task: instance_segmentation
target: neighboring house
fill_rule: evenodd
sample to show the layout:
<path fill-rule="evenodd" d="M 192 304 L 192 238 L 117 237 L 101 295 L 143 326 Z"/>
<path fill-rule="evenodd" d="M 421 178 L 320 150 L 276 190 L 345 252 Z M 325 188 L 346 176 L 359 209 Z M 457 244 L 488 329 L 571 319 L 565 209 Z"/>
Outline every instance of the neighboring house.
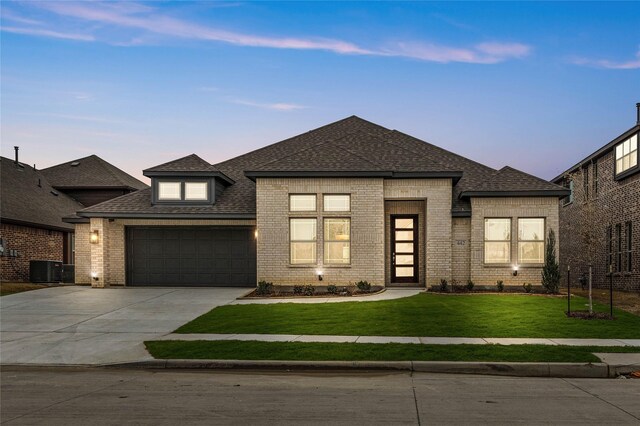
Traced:
<path fill-rule="evenodd" d="M 567 189 L 508 167 L 495 170 L 395 130 L 390 130 L 353 116 L 212 166 L 194 154 L 144 171 L 152 181 L 152 187 L 80 210 L 76 217 L 91 219 L 89 224 L 76 225 L 77 247 L 76 281 L 100 287 L 107 285 L 150 286 L 255 286 L 260 279 L 278 284 L 346 285 L 363 279 L 378 285 L 431 286 L 443 279 L 491 285 L 502 279 L 507 284 L 540 283 L 546 236 L 550 230 L 559 231 L 558 198 L 568 195 Z"/>
<path fill-rule="evenodd" d="M 63 222 L 62 218 L 86 207 L 148 186 L 94 155 L 42 170 L 38 170 L 18 161 L 16 149 L 16 159 L 1 158 L 0 231 L 3 251 L 0 257 L 0 280 L 5 281 L 29 281 L 29 261 L 34 260 L 54 260 L 69 264 L 75 264 L 74 224 Z"/>
<path fill-rule="evenodd" d="M 611 278 L 615 288 L 625 290 L 640 290 L 640 161 L 638 147 L 640 143 L 640 102 L 637 106 L 637 124 L 552 180 L 554 182 L 571 188 L 571 195 L 560 201 L 561 238 L 560 259 L 563 272 L 570 266 L 573 286 L 578 284 L 581 276 L 587 277 L 590 263 L 592 264 L 593 284 L 598 287 L 609 287 Z"/>

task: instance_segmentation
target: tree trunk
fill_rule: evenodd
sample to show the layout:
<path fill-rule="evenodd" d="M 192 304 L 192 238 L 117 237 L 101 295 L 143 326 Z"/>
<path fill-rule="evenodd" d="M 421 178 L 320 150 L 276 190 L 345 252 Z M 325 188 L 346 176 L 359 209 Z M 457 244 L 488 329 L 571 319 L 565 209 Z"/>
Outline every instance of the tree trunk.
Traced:
<path fill-rule="evenodd" d="M 593 312 L 592 292 L 592 265 L 589 265 L 589 284 L 588 288 L 589 302 L 589 313 L 592 314 Z"/>

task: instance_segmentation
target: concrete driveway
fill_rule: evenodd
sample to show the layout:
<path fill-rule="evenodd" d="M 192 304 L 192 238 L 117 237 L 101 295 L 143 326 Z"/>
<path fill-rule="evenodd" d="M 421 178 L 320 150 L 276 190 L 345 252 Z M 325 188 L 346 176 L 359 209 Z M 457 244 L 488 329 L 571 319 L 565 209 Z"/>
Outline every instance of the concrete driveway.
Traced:
<path fill-rule="evenodd" d="M 94 289 L 86 287 L 66 286 L 26 292 L 0 297 L 0 364 L 86 365 L 107 364 L 152 359 L 144 348 L 143 341 L 153 339 L 172 332 L 178 327 L 217 306 L 228 304 L 248 290 L 235 288 L 120 288 Z"/>

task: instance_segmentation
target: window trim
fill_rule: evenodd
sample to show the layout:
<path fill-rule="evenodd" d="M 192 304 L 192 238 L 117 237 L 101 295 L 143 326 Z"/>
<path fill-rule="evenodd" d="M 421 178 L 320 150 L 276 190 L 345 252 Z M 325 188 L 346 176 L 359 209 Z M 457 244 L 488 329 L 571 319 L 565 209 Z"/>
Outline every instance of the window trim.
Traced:
<path fill-rule="evenodd" d="M 296 266 L 316 266 L 318 263 L 318 217 L 304 217 L 290 217 L 289 220 L 288 236 L 289 242 L 289 265 Z M 315 220 L 315 240 L 293 240 L 291 229 L 292 229 L 292 222 L 298 220 Z M 292 243 L 315 243 L 315 261 L 311 263 L 294 263 L 292 257 Z"/>
<path fill-rule="evenodd" d="M 323 233 L 322 243 L 323 253 L 323 261 L 324 265 L 331 266 L 343 266 L 351 265 L 352 255 L 351 246 L 352 236 L 351 217 L 329 217 L 322 217 Z M 326 233 L 326 220 L 349 220 L 349 241 L 339 240 L 328 240 Z M 333 242 L 341 243 L 348 242 L 349 244 L 349 262 L 331 262 L 327 260 L 327 255 L 326 244 Z"/>
<path fill-rule="evenodd" d="M 622 264 L 623 255 L 622 232 L 622 225 L 623 224 L 619 223 L 615 225 L 616 247 L 616 259 L 615 272 L 619 273 L 623 271 Z"/>
<path fill-rule="evenodd" d="M 567 206 L 573 203 L 574 201 L 574 179 L 570 179 L 566 181 L 567 185 L 565 186 L 568 190 L 569 188 L 570 193 L 569 195 L 563 198 L 562 203 L 563 207 Z"/>
<path fill-rule="evenodd" d="M 590 181 L 589 183 L 590 176 L 589 169 L 589 165 L 587 164 L 586 166 L 582 168 L 583 182 L 583 189 L 584 197 L 583 202 L 587 202 L 590 198 Z"/>
<path fill-rule="evenodd" d="M 352 209 L 352 205 L 351 194 L 349 193 L 322 193 L 322 211 L 325 212 L 333 214 L 343 214 L 350 213 Z M 346 210 L 327 210 L 326 208 L 325 197 L 327 196 L 347 196 L 348 198 L 348 209 Z"/>
<path fill-rule="evenodd" d="M 633 237 L 632 239 L 633 234 L 633 230 L 632 221 L 625 221 L 625 232 L 626 248 L 625 246 L 626 251 L 625 255 L 626 261 L 626 265 L 625 272 L 632 273 L 632 263 L 633 243 L 632 245 Z"/>
<path fill-rule="evenodd" d="M 289 193 L 288 200 L 289 203 L 288 208 L 289 213 L 314 213 L 318 212 L 318 198 L 317 193 Z M 314 198 L 314 210 L 292 210 L 292 205 L 291 201 L 293 196 L 313 196 Z"/>
<path fill-rule="evenodd" d="M 484 217 L 483 226 L 483 264 L 486 266 L 511 266 L 512 257 L 513 227 L 513 217 Z M 509 221 L 509 240 L 487 240 L 486 235 L 486 229 L 487 221 L 493 219 L 500 219 Z M 487 262 L 486 255 L 486 242 L 499 242 L 503 243 L 508 242 L 509 244 L 509 258 L 507 262 Z"/>
<path fill-rule="evenodd" d="M 162 180 L 157 182 L 157 187 L 158 191 L 157 192 L 157 200 L 160 202 L 171 202 L 182 201 L 183 191 L 183 182 L 178 180 Z M 165 198 L 161 197 L 161 189 L 160 189 L 163 184 L 177 184 L 179 193 L 178 198 Z"/>
<path fill-rule="evenodd" d="M 183 201 L 192 202 L 204 202 L 209 200 L 210 196 L 209 192 L 209 188 L 210 182 L 205 180 L 200 181 L 192 180 L 182 182 L 182 187 L 183 191 L 182 198 Z M 187 184 L 205 184 L 205 198 L 187 198 Z"/>
<path fill-rule="evenodd" d="M 606 229 L 607 256 L 607 274 L 610 274 L 613 269 L 612 267 L 613 263 L 613 226 L 609 225 Z"/>
<path fill-rule="evenodd" d="M 536 267 L 544 265 L 545 260 L 546 246 L 547 224 L 547 218 L 543 216 L 522 216 L 516 218 L 517 245 L 517 261 L 519 266 L 536 266 Z M 519 224 L 520 219 L 541 219 L 543 222 L 543 231 L 542 240 L 520 240 L 520 222 Z M 520 242 L 527 242 L 542 243 L 543 247 L 543 254 L 542 261 L 538 263 L 522 263 L 520 257 Z"/>
<path fill-rule="evenodd" d="M 170 205 L 177 206 L 183 206 L 210 205 L 215 203 L 216 193 L 216 184 L 214 179 L 209 179 L 205 177 L 163 177 L 161 178 L 152 178 L 152 204 Z M 186 183 L 193 183 L 191 182 L 203 183 L 207 183 L 206 195 L 207 193 L 207 198 L 197 200 L 185 199 L 186 191 Z M 160 185 L 165 182 L 176 183 L 180 183 L 180 199 L 164 199 L 160 198 Z"/>
<path fill-rule="evenodd" d="M 629 136 L 629 137 L 615 145 L 613 148 L 614 176 L 614 179 L 617 180 L 623 179 L 631 175 L 640 170 L 640 133 L 636 133 Z M 617 148 L 622 145 L 626 142 L 631 140 L 635 135 L 636 139 L 636 149 L 633 151 L 631 151 L 626 155 L 630 155 L 634 152 L 636 153 L 636 165 L 622 171 L 619 171 L 617 165 L 618 160 L 617 155 Z M 621 158 L 625 158 L 624 154 Z"/>

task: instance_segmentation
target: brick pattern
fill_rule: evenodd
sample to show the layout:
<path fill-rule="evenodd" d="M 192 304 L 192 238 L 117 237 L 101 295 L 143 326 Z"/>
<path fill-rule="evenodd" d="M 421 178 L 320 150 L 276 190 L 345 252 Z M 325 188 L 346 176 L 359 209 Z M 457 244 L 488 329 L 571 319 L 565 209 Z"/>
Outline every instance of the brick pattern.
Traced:
<path fill-rule="evenodd" d="M 75 224 L 75 284 L 91 284 L 91 247 L 89 235 L 91 227 L 90 224 Z"/>
<path fill-rule="evenodd" d="M 471 218 L 453 218 L 452 221 L 452 281 L 455 280 L 459 284 L 464 285 L 471 277 L 470 262 L 471 264 Z"/>
<path fill-rule="evenodd" d="M 3 223 L 0 226 L 0 238 L 6 239 L 6 245 L 5 249 L 18 250 L 19 254 L 18 258 L 11 258 L 6 256 L 0 257 L 0 281 L 29 282 L 29 264 L 30 260 L 63 260 L 63 232 L 11 224 Z"/>
<path fill-rule="evenodd" d="M 614 181 L 614 151 L 597 160 L 598 177 L 597 182 L 598 191 L 595 193 L 594 170 L 593 162 L 574 174 L 574 202 L 564 207 L 561 199 L 560 204 L 561 239 L 563 243 L 560 252 L 561 270 L 564 276 L 562 282 L 565 286 L 567 265 L 571 267 L 571 286 L 579 286 L 579 277 L 583 274 L 588 277 L 589 262 L 593 264 L 593 285 L 597 288 L 609 288 L 607 233 L 607 227 L 612 226 L 614 252 L 617 251 L 616 224 L 622 224 L 622 248 L 626 250 L 626 235 L 625 222 L 632 221 L 632 259 L 631 272 L 627 272 L 627 261 L 623 253 L 621 268 L 624 272 L 613 272 L 613 288 L 630 291 L 640 291 L 640 173 L 619 181 Z M 591 243 L 591 251 L 580 236 L 582 226 L 594 227 L 596 239 Z M 583 179 L 586 168 L 588 177 L 588 194 L 586 193 Z M 584 255 L 592 251 L 594 257 Z M 614 263 L 618 257 L 614 255 Z"/>
<path fill-rule="evenodd" d="M 364 279 L 378 286 L 385 283 L 383 179 L 366 179 L 362 178 L 346 179 L 339 178 L 307 179 L 296 178 L 288 179 L 266 179 L 259 178 L 256 183 L 258 240 L 257 245 L 257 271 L 258 279 L 272 282 L 279 285 L 307 284 L 316 285 L 346 285 Z M 317 238 L 317 265 L 311 266 L 289 265 L 289 217 L 318 217 Z M 323 217 L 351 217 L 351 264 L 343 266 L 331 266 L 323 265 Z M 289 213 L 289 194 L 312 193 L 317 194 L 318 211 L 314 213 Z M 345 213 L 340 212 L 322 213 L 322 197 L 323 193 L 332 194 L 351 194 L 351 212 Z M 320 283 L 315 273 L 316 269 L 322 269 L 324 277 Z"/>
<path fill-rule="evenodd" d="M 397 201 L 385 200 L 385 285 L 391 284 L 391 215 L 403 214 L 418 215 L 418 233 L 419 277 L 419 285 L 424 287 L 425 283 L 425 259 L 426 261 L 425 250 L 426 246 L 425 241 L 425 225 L 426 209 L 424 200 L 408 201 Z"/>
<path fill-rule="evenodd" d="M 425 269 L 426 285 L 430 286 L 439 283 L 441 279 L 451 280 L 451 257 L 452 219 L 451 215 L 452 197 L 452 183 L 450 179 L 394 179 L 384 181 L 384 200 L 426 200 L 426 235 L 424 239 L 426 243 L 425 256 Z"/>
<path fill-rule="evenodd" d="M 546 219 L 546 228 L 545 232 L 547 236 L 550 229 L 554 230 L 557 237 L 559 233 L 559 215 L 557 199 L 553 197 L 514 197 L 512 198 L 472 198 L 471 237 L 471 259 L 470 263 L 471 277 L 475 284 L 486 285 L 495 285 L 497 280 L 502 280 L 505 285 L 521 285 L 527 282 L 536 285 L 541 283 L 542 266 L 519 266 L 518 276 L 512 276 L 513 266 L 517 264 L 517 217 L 542 217 Z M 512 218 L 511 237 L 511 264 L 506 266 L 484 265 L 484 219 L 493 217 Z M 557 239 L 556 250 L 561 247 L 560 240 Z"/>

